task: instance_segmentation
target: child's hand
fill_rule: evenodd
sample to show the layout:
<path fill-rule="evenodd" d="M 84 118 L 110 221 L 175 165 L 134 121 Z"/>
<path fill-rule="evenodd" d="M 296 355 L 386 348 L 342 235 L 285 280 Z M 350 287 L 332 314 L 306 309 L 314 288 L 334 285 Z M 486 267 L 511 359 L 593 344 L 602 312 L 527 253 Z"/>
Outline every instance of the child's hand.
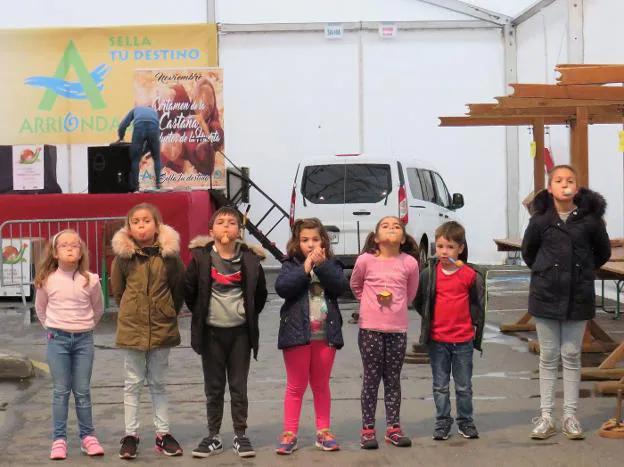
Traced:
<path fill-rule="evenodd" d="M 327 259 L 325 250 L 324 248 L 320 248 L 315 252 L 317 253 L 316 258 L 315 265 L 317 265 L 317 266 L 321 264 Z"/>
<path fill-rule="evenodd" d="M 307 257 L 304 263 L 304 269 L 307 275 L 308 274 L 310 273 L 312 269 L 314 264 L 313 262 L 314 252 L 311 252 Z"/>

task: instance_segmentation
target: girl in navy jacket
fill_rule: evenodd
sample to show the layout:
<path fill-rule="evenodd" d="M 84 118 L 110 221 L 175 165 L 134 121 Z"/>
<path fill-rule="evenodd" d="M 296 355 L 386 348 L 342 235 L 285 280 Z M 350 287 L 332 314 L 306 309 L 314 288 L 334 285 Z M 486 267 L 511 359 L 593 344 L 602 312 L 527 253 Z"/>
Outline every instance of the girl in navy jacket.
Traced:
<path fill-rule="evenodd" d="M 331 396 L 329 382 L 336 351 L 343 347 L 342 320 L 336 299 L 349 287 L 340 264 L 333 258 L 328 233 L 317 218 L 297 220 L 292 229 L 292 236 L 287 245 L 288 258 L 284 262 L 275 285 L 277 294 L 285 300 L 280 312 L 280 323 L 277 347 L 283 351 L 287 377 L 287 384 L 284 402 L 284 430 L 276 450 L 278 454 L 290 454 L 297 449 L 297 434 L 303 397 L 308 385 L 312 387 L 316 417 L 316 447 L 324 451 L 337 451 L 339 446 L 330 430 L 330 418 Z"/>

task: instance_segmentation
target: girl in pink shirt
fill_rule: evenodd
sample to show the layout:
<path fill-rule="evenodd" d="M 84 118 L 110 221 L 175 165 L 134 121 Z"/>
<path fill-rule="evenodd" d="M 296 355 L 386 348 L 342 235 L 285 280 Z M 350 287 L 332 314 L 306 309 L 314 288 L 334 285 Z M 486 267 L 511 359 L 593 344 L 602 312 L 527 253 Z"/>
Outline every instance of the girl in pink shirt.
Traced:
<path fill-rule="evenodd" d="M 52 414 L 54 437 L 50 458 L 54 460 L 65 459 L 67 455 L 67 427 L 69 393 L 74 392 L 77 419 L 82 451 L 89 456 L 99 456 L 105 454 L 102 447 L 94 434 L 90 388 L 94 356 L 93 330 L 103 314 L 102 290 L 98 276 L 88 271 L 88 253 L 85 245 L 74 230 L 67 229 L 56 234 L 47 247 L 35 279 L 36 294 L 35 307 L 38 318 L 47 331 L 47 359 L 53 384 Z"/>
<path fill-rule="evenodd" d="M 386 442 L 401 447 L 411 447 L 411 439 L 404 434 L 400 426 L 400 414 L 401 396 L 400 375 L 407 344 L 408 306 L 415 298 L 419 282 L 418 249 L 416 241 L 406 233 L 405 227 L 398 217 L 383 217 L 366 239 L 362 255 L 358 257 L 352 273 L 350 284 L 355 297 L 360 301 L 359 330 L 358 342 L 363 364 L 363 384 L 361 398 L 363 425 L 360 444 L 363 449 L 378 449 L 374 425 L 379 384 L 383 377 L 387 429 L 385 435 Z"/>

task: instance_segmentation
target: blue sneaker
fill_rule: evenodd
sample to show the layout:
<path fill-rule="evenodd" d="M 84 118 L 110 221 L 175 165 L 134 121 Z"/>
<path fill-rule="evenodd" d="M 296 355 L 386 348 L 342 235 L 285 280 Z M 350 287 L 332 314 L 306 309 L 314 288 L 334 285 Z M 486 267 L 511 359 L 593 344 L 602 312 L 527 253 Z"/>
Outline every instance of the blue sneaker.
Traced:
<path fill-rule="evenodd" d="M 339 451 L 340 447 L 336 440 L 334 436 L 329 429 L 325 429 L 317 432 L 315 445 L 319 449 L 325 451 Z"/>
<path fill-rule="evenodd" d="M 289 455 L 293 453 L 297 448 L 297 437 L 294 432 L 287 431 L 280 436 L 280 440 L 278 444 L 276 449 L 276 453 L 282 455 Z"/>

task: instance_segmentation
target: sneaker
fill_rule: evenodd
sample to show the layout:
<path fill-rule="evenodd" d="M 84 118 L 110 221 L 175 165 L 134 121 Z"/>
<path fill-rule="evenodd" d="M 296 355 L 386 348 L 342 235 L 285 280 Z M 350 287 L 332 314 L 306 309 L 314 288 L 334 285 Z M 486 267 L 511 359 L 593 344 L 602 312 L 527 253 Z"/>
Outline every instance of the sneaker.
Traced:
<path fill-rule="evenodd" d="M 367 450 L 371 450 L 378 449 L 379 445 L 376 436 L 376 431 L 373 425 L 368 425 L 363 428 L 361 432 L 360 444 L 361 448 Z"/>
<path fill-rule="evenodd" d="M 52 445 L 50 456 L 50 460 L 62 460 L 66 459 L 67 455 L 67 443 L 65 439 L 55 439 Z"/>
<path fill-rule="evenodd" d="M 250 441 L 248 437 L 244 435 L 235 435 L 233 438 L 233 450 L 239 457 L 244 458 L 254 457 L 256 454 Z"/>
<path fill-rule="evenodd" d="M 223 452 L 223 445 L 221 439 L 219 435 L 204 437 L 197 447 L 192 452 L 192 456 L 198 458 L 205 458 L 214 455 L 219 454 Z"/>
<path fill-rule="evenodd" d="M 479 439 L 479 434 L 474 424 L 475 423 L 463 423 L 458 426 L 458 434 L 468 439 Z"/>
<path fill-rule="evenodd" d="M 276 449 L 276 453 L 282 455 L 289 455 L 298 449 L 297 442 L 297 437 L 294 432 L 286 431 L 280 437 L 280 439 Z"/>
<path fill-rule="evenodd" d="M 385 438 L 386 442 L 398 447 L 411 447 L 412 443 L 411 439 L 404 434 L 399 424 L 395 424 L 386 429 Z"/>
<path fill-rule="evenodd" d="M 183 454 L 182 448 L 176 439 L 170 434 L 166 433 L 167 434 L 157 434 L 155 442 L 155 449 L 159 452 L 168 456 L 179 456 Z"/>
<path fill-rule="evenodd" d="M 319 449 L 323 451 L 339 451 L 340 447 L 336 440 L 334 434 L 328 429 L 324 429 L 318 431 L 316 435 L 316 439 L 315 446 Z"/>
<path fill-rule="evenodd" d="M 535 426 L 531 434 L 531 439 L 546 439 L 556 434 L 555 426 L 550 416 L 541 416 L 533 419 L 532 422 Z"/>
<path fill-rule="evenodd" d="M 139 442 L 139 437 L 128 435 L 122 438 L 120 442 L 122 445 L 119 452 L 119 457 L 122 459 L 135 459 L 137 456 L 137 450 Z"/>
<path fill-rule="evenodd" d="M 89 456 L 101 456 L 104 454 L 104 450 L 96 437 L 92 435 L 89 435 L 84 437 L 81 441 L 81 451 Z"/>
<path fill-rule="evenodd" d="M 439 425 L 436 425 L 432 437 L 433 440 L 447 440 L 449 437 L 452 425 L 453 424 L 443 424 Z"/>
<path fill-rule="evenodd" d="M 567 438 L 573 440 L 580 440 L 585 438 L 582 428 L 579 421 L 574 415 L 564 417 L 562 431 Z"/>

